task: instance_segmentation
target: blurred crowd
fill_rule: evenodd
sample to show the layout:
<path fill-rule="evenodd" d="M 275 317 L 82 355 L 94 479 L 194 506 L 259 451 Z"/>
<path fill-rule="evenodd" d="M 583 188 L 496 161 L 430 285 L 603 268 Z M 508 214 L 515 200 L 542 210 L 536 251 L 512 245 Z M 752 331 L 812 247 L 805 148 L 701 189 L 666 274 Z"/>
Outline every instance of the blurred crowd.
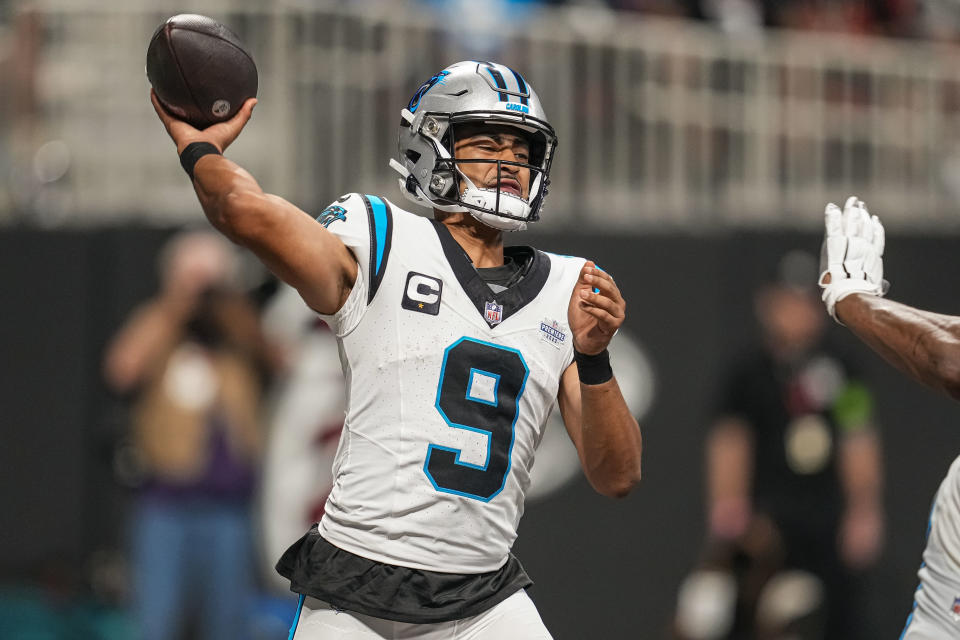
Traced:
<path fill-rule="evenodd" d="M 726 32 L 739 33 L 771 28 L 909 38 L 925 38 L 940 41 L 954 42 L 960 40 L 960 4 L 952 0 L 496 0 L 485 5 L 498 6 L 502 12 L 528 9 L 535 5 L 543 5 L 605 9 L 637 14 L 691 19 L 715 25 Z M 460 0 L 421 0 L 430 5 L 456 5 Z"/>
<path fill-rule="evenodd" d="M 615 9 L 687 17 L 715 24 L 727 31 L 744 31 L 762 28 L 773 28 L 899 37 L 924 38 L 953 41 L 960 37 L 960 5 L 950 0 L 609 0 L 605 3 Z"/>

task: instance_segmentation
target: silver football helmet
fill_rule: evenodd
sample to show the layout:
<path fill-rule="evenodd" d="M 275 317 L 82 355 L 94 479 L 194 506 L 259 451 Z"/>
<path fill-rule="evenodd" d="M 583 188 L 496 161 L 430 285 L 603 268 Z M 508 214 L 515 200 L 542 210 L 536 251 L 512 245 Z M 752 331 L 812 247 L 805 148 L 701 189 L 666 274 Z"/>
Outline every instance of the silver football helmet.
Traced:
<path fill-rule="evenodd" d="M 409 199 L 443 211 L 468 212 L 485 224 L 506 231 L 524 230 L 528 223 L 538 220 L 549 183 L 549 172 L 557 142 L 554 130 L 547 120 L 537 95 L 520 74 L 506 66 L 489 62 L 466 61 L 453 64 L 432 77 L 420 87 L 402 112 L 399 135 L 399 160 L 391 160 L 390 165 L 401 174 L 400 188 Z M 528 162 L 485 159 L 457 160 L 454 156 L 455 131 L 463 124 L 505 125 L 520 130 L 529 141 L 530 151 Z M 459 165 L 466 162 L 497 163 L 498 185 L 505 164 L 530 170 L 530 183 L 526 199 L 500 189 L 478 187 L 464 174 Z"/>

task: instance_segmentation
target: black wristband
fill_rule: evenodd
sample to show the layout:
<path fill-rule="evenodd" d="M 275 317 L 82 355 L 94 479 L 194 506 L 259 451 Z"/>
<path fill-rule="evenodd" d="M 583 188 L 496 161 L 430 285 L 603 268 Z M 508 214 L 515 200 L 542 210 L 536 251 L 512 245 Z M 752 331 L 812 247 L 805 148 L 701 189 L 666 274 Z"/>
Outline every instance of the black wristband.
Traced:
<path fill-rule="evenodd" d="M 190 178 L 194 180 L 194 167 L 198 160 L 203 156 L 211 154 L 222 155 L 219 149 L 211 143 L 207 142 L 193 142 L 186 146 L 180 156 L 180 161 L 181 165 Z"/>
<path fill-rule="evenodd" d="M 595 355 L 589 355 L 581 353 L 575 349 L 574 352 L 574 359 L 577 364 L 579 379 L 581 383 L 589 385 L 597 385 L 609 381 L 613 376 L 612 370 L 609 359 L 609 354 L 607 348 Z"/>

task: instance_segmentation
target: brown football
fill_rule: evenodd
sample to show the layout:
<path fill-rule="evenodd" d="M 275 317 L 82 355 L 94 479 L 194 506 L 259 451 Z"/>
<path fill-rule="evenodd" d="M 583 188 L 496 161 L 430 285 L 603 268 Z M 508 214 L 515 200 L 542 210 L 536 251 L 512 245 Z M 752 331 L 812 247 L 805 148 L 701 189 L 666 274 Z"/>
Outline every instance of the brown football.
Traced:
<path fill-rule="evenodd" d="M 160 25 L 152 37 L 147 50 L 146 70 L 148 78 L 162 105 L 173 115 L 201 129 L 230 118 L 235 115 L 247 99 L 256 96 L 258 83 L 257 70 L 253 59 L 235 34 L 222 24 L 208 17 L 194 14 L 180 14 L 170 18 Z"/>

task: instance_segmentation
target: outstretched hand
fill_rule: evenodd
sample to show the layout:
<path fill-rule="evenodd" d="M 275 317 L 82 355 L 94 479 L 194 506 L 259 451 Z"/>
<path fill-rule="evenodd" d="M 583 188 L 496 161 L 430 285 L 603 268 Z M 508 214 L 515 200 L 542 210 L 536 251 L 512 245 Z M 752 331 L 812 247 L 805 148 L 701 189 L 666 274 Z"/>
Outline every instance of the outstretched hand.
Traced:
<path fill-rule="evenodd" d="M 251 117 L 253 109 L 257 102 L 256 98 L 248 98 L 234 117 L 229 120 L 212 125 L 202 130 L 197 129 L 183 120 L 178 119 L 163 108 L 152 88 L 150 92 L 151 101 L 159 117 L 170 136 L 176 144 L 178 154 L 182 152 L 185 147 L 194 142 L 207 142 L 213 144 L 222 152 L 236 139 Z"/>
<path fill-rule="evenodd" d="M 568 311 L 568 320 L 572 333 L 574 346 L 577 351 L 590 355 L 598 354 L 608 347 L 610 340 L 625 320 L 625 302 L 616 284 L 611 276 L 597 267 L 592 261 L 587 261 L 582 268 L 571 298 Z"/>
<path fill-rule="evenodd" d="M 836 319 L 835 305 L 840 300 L 853 293 L 859 293 L 883 296 L 890 285 L 883 277 L 883 254 L 885 242 L 884 229 L 877 216 L 871 216 L 864 202 L 852 195 L 847 200 L 842 212 L 834 203 L 828 203 L 825 209 L 825 235 L 821 251 L 821 275 L 819 284 L 823 290 L 822 298 L 830 315 Z"/>

